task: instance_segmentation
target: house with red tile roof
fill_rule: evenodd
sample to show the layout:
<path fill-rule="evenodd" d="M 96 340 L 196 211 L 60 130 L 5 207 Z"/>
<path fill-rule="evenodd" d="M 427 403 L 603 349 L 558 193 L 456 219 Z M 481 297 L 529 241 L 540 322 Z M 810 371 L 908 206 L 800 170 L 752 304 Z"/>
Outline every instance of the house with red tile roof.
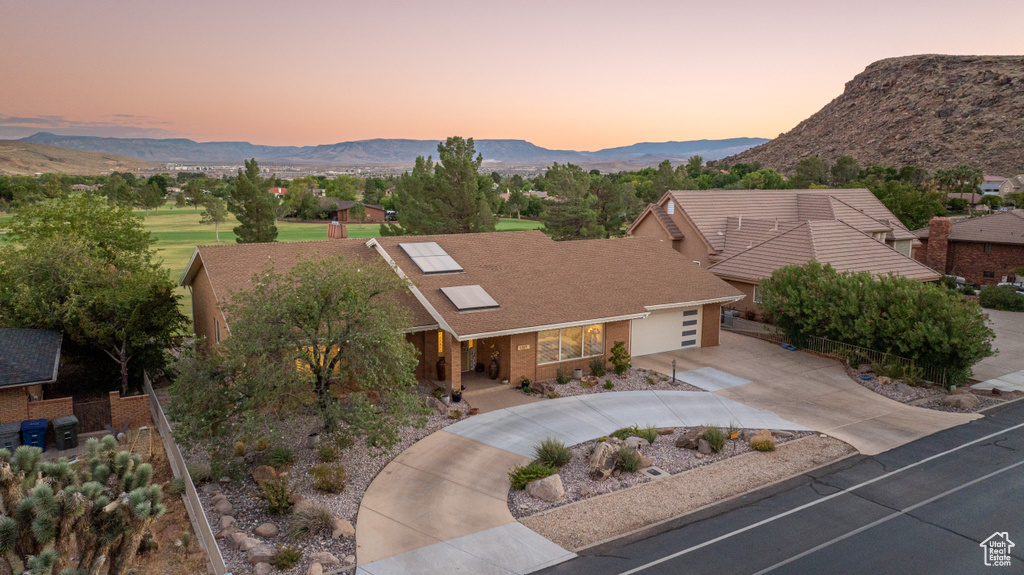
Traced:
<path fill-rule="evenodd" d="M 435 380 L 438 365 L 443 365 L 444 380 L 451 386 L 460 386 L 461 377 L 497 355 L 501 379 L 549 380 L 561 370 L 586 369 L 594 358 L 608 358 L 615 342 L 622 341 L 633 355 L 718 345 L 720 308 L 744 297 L 742 293 L 659 241 L 641 238 L 555 242 L 538 230 L 515 232 L 331 240 L 307 242 L 198 246 L 180 282 L 192 292 L 194 331 L 212 344 L 230 336 L 230 318 L 222 310 L 232 294 L 250 287 L 254 273 L 268 266 L 286 273 L 300 258 L 340 256 L 350 260 L 388 267 L 410 282 L 407 292 L 400 294 L 400 303 L 409 309 L 414 320 L 405 330 L 407 339 L 421 353 L 416 377 Z"/>

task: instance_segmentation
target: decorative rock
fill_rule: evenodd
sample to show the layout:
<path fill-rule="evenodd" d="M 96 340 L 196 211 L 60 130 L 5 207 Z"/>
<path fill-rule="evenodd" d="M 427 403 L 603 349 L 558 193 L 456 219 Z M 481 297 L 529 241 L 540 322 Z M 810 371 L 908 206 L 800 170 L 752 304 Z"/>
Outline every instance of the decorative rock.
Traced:
<path fill-rule="evenodd" d="M 254 481 L 258 484 L 273 478 L 277 475 L 273 467 L 265 465 L 260 465 L 253 470 L 252 475 Z"/>
<path fill-rule="evenodd" d="M 323 575 L 323 566 L 319 563 L 312 563 L 306 571 L 306 575 Z"/>
<path fill-rule="evenodd" d="M 310 555 L 310 560 L 315 564 L 319 564 L 328 566 L 332 566 L 340 564 L 340 560 L 335 556 L 328 552 L 317 552 Z"/>
<path fill-rule="evenodd" d="M 705 455 L 699 452 L 695 452 L 697 453 L 694 453 L 695 458 L 699 459 L 703 459 L 704 456 Z"/>
<path fill-rule="evenodd" d="M 653 459 L 647 456 L 641 454 L 640 459 L 639 468 L 645 468 L 653 466 Z"/>
<path fill-rule="evenodd" d="M 787 431 L 779 430 L 781 431 L 775 431 L 774 434 L 776 437 L 788 439 L 788 438 L 792 438 L 796 435 L 794 433 Z"/>
<path fill-rule="evenodd" d="M 220 483 L 225 485 L 231 482 L 231 478 L 226 476 L 224 476 L 219 479 Z"/>
<path fill-rule="evenodd" d="M 246 536 L 239 544 L 239 550 L 244 551 L 249 551 L 264 544 L 260 541 L 252 537 Z"/>
<path fill-rule="evenodd" d="M 942 399 L 941 404 L 947 406 L 957 408 L 957 409 L 970 410 L 977 408 L 979 404 L 979 400 L 978 397 L 970 393 L 962 393 L 948 395 Z"/>
<path fill-rule="evenodd" d="M 265 523 L 258 526 L 254 531 L 255 535 L 264 538 L 270 538 L 278 536 L 279 531 L 278 527 L 271 523 Z"/>
<path fill-rule="evenodd" d="M 356 560 L 355 556 L 353 555 L 348 555 L 344 558 L 343 562 L 346 564 L 354 564 Z"/>
<path fill-rule="evenodd" d="M 210 501 L 211 505 L 215 505 L 223 501 L 227 501 L 227 496 L 221 493 L 218 493 L 212 497 Z"/>
<path fill-rule="evenodd" d="M 599 382 L 597 377 L 592 375 L 582 376 L 581 382 L 581 386 L 585 388 L 596 386 Z"/>
<path fill-rule="evenodd" d="M 259 563 L 270 563 L 273 559 L 276 553 L 276 548 L 268 544 L 260 544 L 247 550 L 247 559 L 250 564 L 255 565 Z"/>
<path fill-rule="evenodd" d="M 705 455 L 708 455 L 712 453 L 712 449 L 708 441 L 702 438 L 698 439 L 698 446 L 697 448 L 699 452 Z"/>
<path fill-rule="evenodd" d="M 248 535 L 243 532 L 237 531 L 230 534 L 226 537 L 227 542 L 230 547 L 235 549 L 239 549 L 244 541 L 248 538 Z"/>
<path fill-rule="evenodd" d="M 643 447 L 649 446 L 651 444 L 646 439 L 638 437 L 629 437 L 624 441 L 625 445 L 633 448 L 639 450 Z"/>
<path fill-rule="evenodd" d="M 695 428 L 689 428 L 677 438 L 675 444 L 677 448 L 694 449 L 698 448 L 698 441 L 704 433 L 704 427 L 697 427 Z"/>
<path fill-rule="evenodd" d="M 351 523 L 346 520 L 335 517 L 332 517 L 331 521 L 332 527 L 332 538 L 347 537 L 351 537 L 355 536 L 355 530 Z"/>
<path fill-rule="evenodd" d="M 559 501 L 566 494 L 559 474 L 555 474 L 548 477 L 530 482 L 526 486 L 527 494 L 547 502 Z"/>
<path fill-rule="evenodd" d="M 579 494 L 581 498 L 588 498 L 593 496 L 597 494 L 598 492 L 597 488 L 593 485 L 588 483 L 583 484 L 579 490 Z"/>
<path fill-rule="evenodd" d="M 661 436 L 670 435 L 674 434 L 674 429 L 672 428 L 661 428 L 657 429 L 657 434 Z"/>
<path fill-rule="evenodd" d="M 859 374 L 869 373 L 873 371 L 872 365 L 867 363 L 858 365 L 857 372 Z"/>
<path fill-rule="evenodd" d="M 589 459 L 589 476 L 592 480 L 601 481 L 608 479 L 611 475 L 614 469 L 618 451 L 617 446 L 610 441 L 606 442 L 598 443 Z"/>
<path fill-rule="evenodd" d="M 235 518 L 231 516 L 225 515 L 220 517 L 220 526 L 222 530 L 227 528 L 231 526 L 235 523 Z"/>
<path fill-rule="evenodd" d="M 887 385 L 893 383 L 893 378 L 886 376 L 878 376 L 877 380 L 879 384 L 883 385 Z"/>
<path fill-rule="evenodd" d="M 435 410 L 438 414 L 443 415 L 447 415 L 447 406 L 443 402 L 436 398 L 432 396 L 427 396 L 424 401 L 427 407 Z"/>
<path fill-rule="evenodd" d="M 222 493 L 222 488 L 220 484 L 216 483 L 208 483 L 200 486 L 200 492 L 207 495 L 214 494 L 218 494 Z"/>
<path fill-rule="evenodd" d="M 215 535 L 215 539 L 224 539 L 235 533 L 239 531 L 235 525 L 232 525 L 224 529 L 223 529 Z"/>
<path fill-rule="evenodd" d="M 622 473 L 620 469 L 615 469 L 612 474 L 612 476 L 616 478 L 620 477 Z"/>
<path fill-rule="evenodd" d="M 214 509 L 218 514 L 225 515 L 232 513 L 233 507 L 231 503 L 225 499 L 220 501 L 214 505 Z"/>
<path fill-rule="evenodd" d="M 316 507 L 316 503 L 314 501 L 302 498 L 294 502 L 293 507 L 293 512 L 297 512 L 311 508 Z"/>
<path fill-rule="evenodd" d="M 273 566 L 268 563 L 258 563 L 255 567 L 254 573 L 257 575 L 270 575 L 273 571 Z"/>

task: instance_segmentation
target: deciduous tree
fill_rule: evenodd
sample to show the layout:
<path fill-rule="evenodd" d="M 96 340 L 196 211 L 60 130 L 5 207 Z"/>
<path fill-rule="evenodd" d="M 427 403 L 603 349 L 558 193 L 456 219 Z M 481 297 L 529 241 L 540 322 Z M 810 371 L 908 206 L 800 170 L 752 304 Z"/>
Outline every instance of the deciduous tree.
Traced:
<path fill-rule="evenodd" d="M 219 244 L 219 224 L 225 222 L 229 215 L 227 208 L 226 202 L 216 197 L 212 196 L 207 198 L 204 204 L 205 208 L 200 219 L 200 223 L 206 225 L 212 224 L 215 228 L 215 234 L 216 240 Z"/>

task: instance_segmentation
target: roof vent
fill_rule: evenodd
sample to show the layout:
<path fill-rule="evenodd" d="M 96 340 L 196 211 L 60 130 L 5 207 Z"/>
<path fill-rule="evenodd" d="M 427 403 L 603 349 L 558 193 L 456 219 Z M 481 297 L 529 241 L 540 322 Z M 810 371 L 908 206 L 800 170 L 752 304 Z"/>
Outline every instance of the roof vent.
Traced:
<path fill-rule="evenodd" d="M 398 246 L 408 255 L 424 274 L 432 274 L 458 272 L 464 271 L 462 267 L 435 242 L 422 242 L 418 243 L 403 243 Z"/>
<path fill-rule="evenodd" d="M 466 286 L 443 287 L 439 289 L 452 303 L 459 311 L 467 311 L 499 308 L 499 304 L 479 285 L 468 285 Z"/>
<path fill-rule="evenodd" d="M 670 215 L 674 214 L 674 202 L 670 200 L 667 205 L 667 213 Z"/>

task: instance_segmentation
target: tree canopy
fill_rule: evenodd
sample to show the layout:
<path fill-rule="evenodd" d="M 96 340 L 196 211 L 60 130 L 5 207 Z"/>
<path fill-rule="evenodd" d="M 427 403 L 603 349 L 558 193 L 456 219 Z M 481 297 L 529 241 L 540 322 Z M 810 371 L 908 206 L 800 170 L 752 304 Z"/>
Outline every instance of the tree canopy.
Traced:
<path fill-rule="evenodd" d="M 241 224 L 233 229 L 239 243 L 256 243 L 276 241 L 278 231 L 275 224 L 278 201 L 270 192 L 274 177 L 266 178 L 260 177 L 260 171 L 256 159 L 245 161 L 245 170 L 240 169 L 229 198 L 229 209 L 236 217 Z"/>

